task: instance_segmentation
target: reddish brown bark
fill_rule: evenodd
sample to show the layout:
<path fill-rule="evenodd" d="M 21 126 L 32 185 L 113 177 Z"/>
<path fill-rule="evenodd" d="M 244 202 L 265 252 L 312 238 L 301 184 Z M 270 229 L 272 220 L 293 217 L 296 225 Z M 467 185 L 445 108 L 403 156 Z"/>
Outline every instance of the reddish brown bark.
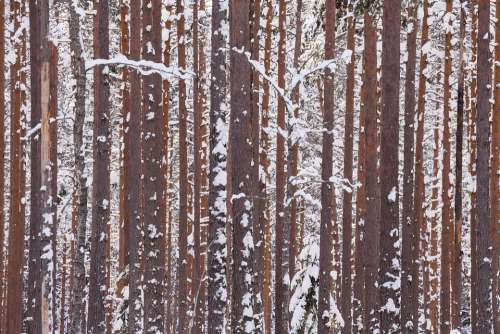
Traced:
<path fill-rule="evenodd" d="M 321 188 L 321 207 L 320 240 L 319 279 L 320 285 L 318 299 L 318 333 L 323 334 L 330 333 L 330 317 L 324 317 L 324 313 L 329 314 L 330 308 L 330 297 L 333 284 L 331 276 L 332 266 L 332 245 L 333 221 L 334 185 L 331 180 L 332 174 L 333 156 L 333 142 L 334 112 L 335 104 L 333 90 L 334 92 L 334 75 L 331 69 L 327 67 L 324 72 L 324 102 L 322 147 Z M 325 60 L 335 59 L 335 24 L 336 10 L 334 1 L 327 1 L 325 13 Z"/>
<path fill-rule="evenodd" d="M 5 303 L 5 293 L 7 286 L 4 272 L 6 260 L 5 261 L 4 243 L 5 237 L 4 233 L 5 229 L 4 222 L 4 214 L 5 198 L 2 194 L 0 197 L 0 333 L 4 333 L 4 316 L 6 307 L 4 307 Z M 5 57 L 5 3 L 1 1 L 0 6 L 0 92 L 4 92 L 5 86 L 5 65 L 4 61 Z M 0 189 L 5 189 L 5 176 L 4 172 L 5 158 L 5 111 L 0 117 Z M 4 94 L 0 94 L 0 110 L 5 110 L 5 98 Z"/>
<path fill-rule="evenodd" d="M 478 332 L 487 333 L 491 331 L 492 323 L 491 297 L 490 293 L 491 285 L 491 247 L 492 243 L 490 224 L 490 171 L 489 167 L 490 157 L 490 126 L 489 121 L 490 117 L 491 75 L 491 69 L 489 45 L 490 39 L 489 27 L 490 21 L 490 2 L 486 0 L 478 0 L 478 9 L 477 86 L 477 99 L 476 128 L 477 152 L 476 161 L 477 175 L 476 180 L 477 202 L 477 256 L 471 260 L 476 262 L 478 283 L 475 287 L 477 291 L 477 318 Z"/>

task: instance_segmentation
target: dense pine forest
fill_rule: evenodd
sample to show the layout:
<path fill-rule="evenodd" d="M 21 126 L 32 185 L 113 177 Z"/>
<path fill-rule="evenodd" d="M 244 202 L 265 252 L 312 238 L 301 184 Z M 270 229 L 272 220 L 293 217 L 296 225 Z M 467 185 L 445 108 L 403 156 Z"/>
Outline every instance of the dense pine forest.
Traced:
<path fill-rule="evenodd" d="M 500 334 L 500 0 L 0 0 L 0 153 L 0 334 L 192 334 L 249 333 L 276 334 L 383 333 Z"/>

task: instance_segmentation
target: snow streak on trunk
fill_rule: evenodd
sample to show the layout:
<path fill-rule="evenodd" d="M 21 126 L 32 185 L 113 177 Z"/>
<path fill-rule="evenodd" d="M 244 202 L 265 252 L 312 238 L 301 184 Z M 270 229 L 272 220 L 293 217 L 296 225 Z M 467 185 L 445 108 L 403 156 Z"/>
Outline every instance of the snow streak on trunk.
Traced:
<path fill-rule="evenodd" d="M 334 98 L 334 73 L 332 68 L 326 67 L 324 74 L 324 103 L 322 144 L 321 187 L 321 206 L 320 239 L 319 278 L 320 285 L 318 299 L 318 334 L 326 334 L 331 332 L 330 326 L 332 325 L 330 316 L 333 283 L 331 275 L 333 258 L 332 259 L 333 216 L 333 212 L 334 185 L 332 181 L 333 153 L 333 147 L 334 109 L 335 105 Z M 327 1 L 325 13 L 325 60 L 335 59 L 335 24 L 336 10 L 334 1 Z"/>
<path fill-rule="evenodd" d="M 227 117 L 226 92 L 226 50 L 228 44 L 227 19 L 227 1 L 220 0 L 212 2 L 211 73 L 212 79 L 210 85 L 210 138 L 209 157 L 210 161 L 209 182 L 209 218 L 208 241 L 208 256 L 207 260 L 208 272 L 208 333 L 222 334 L 225 330 L 224 325 L 225 308 L 228 301 L 227 296 L 226 271 L 227 267 L 226 223 L 227 219 L 226 204 L 227 189 L 226 184 L 227 136 L 226 115 Z"/>
<path fill-rule="evenodd" d="M 397 332 L 399 319 L 399 300 L 398 296 L 400 287 L 400 267 L 398 255 L 399 227 L 399 208 L 398 201 L 399 197 L 398 168 L 399 161 L 398 156 L 399 132 L 399 93 L 400 71 L 400 18 L 401 0 L 386 0 L 383 7 L 382 54 L 381 101 L 381 137 L 380 160 L 380 178 L 381 182 L 380 195 L 380 246 L 379 277 L 378 286 L 380 290 L 379 300 L 380 324 L 380 332 L 385 333 Z"/>

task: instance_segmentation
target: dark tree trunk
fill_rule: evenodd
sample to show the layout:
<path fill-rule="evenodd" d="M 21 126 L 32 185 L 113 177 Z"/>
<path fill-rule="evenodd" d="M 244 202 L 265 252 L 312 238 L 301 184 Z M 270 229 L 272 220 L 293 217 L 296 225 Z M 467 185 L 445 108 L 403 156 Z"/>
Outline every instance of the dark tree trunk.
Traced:
<path fill-rule="evenodd" d="M 227 8 L 221 7 L 222 3 L 217 1 L 212 4 L 211 65 L 210 104 L 210 143 L 209 154 L 210 160 L 209 183 L 209 219 L 207 268 L 208 266 L 208 333 L 224 334 L 224 314 L 226 303 L 225 295 L 227 290 L 226 277 L 226 270 L 227 266 L 226 259 L 226 169 L 227 149 L 226 126 L 226 70 L 225 66 L 226 50 L 228 43 L 228 36 L 222 33 L 215 33 L 222 31 L 222 27 L 227 23 Z"/>
<path fill-rule="evenodd" d="M 401 329 L 406 333 L 418 333 L 418 292 L 419 276 L 418 265 L 419 255 L 418 251 L 419 243 L 418 229 L 415 223 L 414 198 L 414 141 L 415 129 L 414 125 L 415 115 L 415 75 L 416 59 L 417 13 L 418 1 L 411 1 L 407 9 L 408 25 L 411 25 L 411 30 L 407 34 L 407 58 L 406 66 L 404 106 L 405 110 L 404 119 L 404 164 L 403 187 L 403 210 L 402 215 L 401 282 Z"/>
<path fill-rule="evenodd" d="M 379 236 L 380 226 L 378 219 L 380 209 L 379 204 L 380 188 L 377 175 L 378 171 L 377 163 L 378 159 L 377 118 L 377 67 L 376 48 L 377 36 L 376 29 L 373 22 L 369 8 L 365 8 L 364 13 L 364 80 L 363 84 L 364 100 L 363 112 L 365 119 L 365 129 L 366 153 L 365 164 L 366 170 L 364 182 L 366 203 L 366 208 L 364 224 L 364 246 L 363 253 L 371 256 L 364 256 L 364 287 L 363 300 L 364 304 L 363 317 L 363 327 L 365 331 L 374 331 L 379 325 L 377 308 L 378 296 L 378 289 L 376 288 L 379 256 L 380 238 Z"/>
<path fill-rule="evenodd" d="M 72 54 L 71 60 L 72 74 L 76 81 L 75 94 L 75 117 L 73 129 L 73 151 L 75 167 L 74 171 L 76 199 L 76 235 L 75 254 L 73 258 L 73 267 L 71 299 L 71 320 L 70 324 L 71 332 L 76 333 L 83 333 L 85 318 L 85 313 L 84 302 L 86 282 L 85 271 L 85 260 L 87 227 L 88 197 L 87 177 L 85 171 L 85 154 L 86 148 L 84 144 L 83 137 L 86 109 L 85 94 L 86 86 L 85 63 L 83 52 L 83 47 L 81 43 L 80 18 L 79 14 L 74 6 L 69 6 L 69 30 L 71 42 L 70 46 Z M 81 2 L 79 1 L 75 4 L 81 7 Z"/>
<path fill-rule="evenodd" d="M 10 100 L 11 109 L 10 128 L 10 197 L 9 220 L 8 257 L 8 262 L 6 270 L 6 305 L 12 305 L 5 308 L 5 314 L 6 320 L 5 333 L 20 333 L 22 326 L 22 314 L 23 304 L 22 300 L 23 288 L 23 263 L 25 226 L 24 215 L 24 206 L 21 199 L 24 195 L 23 177 L 24 151 L 21 139 L 22 120 L 21 111 L 22 100 L 20 86 L 21 78 L 22 47 L 20 42 L 16 43 L 15 32 L 19 29 L 21 20 L 22 6 L 20 2 L 11 2 L 10 6 L 11 16 L 13 20 L 13 31 L 11 34 L 12 47 L 16 50 L 16 56 L 15 63 L 11 65 L 10 72 L 11 91 Z"/>
<path fill-rule="evenodd" d="M 187 137 L 187 121 L 186 98 L 186 84 L 184 80 L 180 78 L 178 87 L 179 131 L 179 224 L 178 241 L 179 253 L 177 275 L 177 294 L 178 323 L 177 328 L 178 333 L 183 334 L 187 331 L 188 325 L 188 311 L 189 307 L 188 302 L 187 270 L 188 252 L 187 236 L 188 226 L 188 185 Z M 185 21 L 183 1 L 177 0 L 176 5 L 176 12 L 178 16 L 177 25 L 178 57 L 178 66 L 183 69 L 186 67 L 185 44 Z"/>
<path fill-rule="evenodd" d="M 89 285 L 89 292 L 87 330 L 87 334 L 101 333 L 105 332 L 105 299 L 108 292 L 101 288 L 106 286 L 106 244 L 110 241 L 107 227 L 110 211 L 110 176 L 109 172 L 110 160 L 110 131 L 109 78 L 104 66 L 97 66 L 94 70 L 94 97 L 93 162 L 92 201 L 92 216 L 90 262 Z M 94 4 L 97 11 L 94 20 L 94 58 L 99 59 L 109 59 L 109 33 L 108 24 L 109 8 L 107 0 L 100 0 Z"/>
<path fill-rule="evenodd" d="M 476 122 L 477 156 L 476 160 L 477 174 L 476 180 L 477 198 L 477 253 L 475 259 L 477 270 L 478 283 L 476 287 L 477 291 L 477 303 L 478 307 L 477 318 L 478 332 L 487 333 L 491 331 L 492 325 L 491 317 L 492 313 L 490 292 L 491 286 L 491 260 L 490 199 L 489 186 L 490 172 L 489 168 L 490 156 L 490 130 L 489 119 L 490 115 L 491 73 L 489 44 L 490 40 L 489 26 L 490 20 L 490 2 L 485 0 L 478 0 L 478 34 L 477 63 L 477 107 Z"/>
<path fill-rule="evenodd" d="M 461 310 L 462 286 L 462 250 L 461 246 L 462 224 L 462 197 L 463 145 L 464 102 L 464 78 L 465 74 L 464 61 L 464 48 L 466 17 L 465 9 L 461 0 L 460 19 L 460 38 L 459 71 L 457 94 L 457 126 L 455 136 L 456 147 L 455 162 L 455 175 L 454 224 L 452 270 L 452 286 L 451 311 L 452 329 L 461 330 L 461 321 L 460 316 Z"/>
<path fill-rule="evenodd" d="M 331 333 L 329 317 L 324 317 L 325 312 L 329 315 L 330 307 L 330 298 L 333 286 L 331 277 L 332 267 L 332 263 L 333 211 L 334 185 L 331 179 L 332 175 L 333 157 L 333 144 L 334 112 L 335 104 L 333 90 L 334 92 L 334 74 L 332 70 L 327 67 L 324 73 L 324 104 L 322 145 L 321 186 L 321 205 L 320 242 L 319 277 L 320 285 L 318 299 L 318 334 L 324 334 Z M 325 60 L 330 60 L 335 58 L 335 24 L 336 10 L 334 1 L 327 1 L 325 15 Z"/>
<path fill-rule="evenodd" d="M 254 244 L 252 232 L 253 220 L 251 206 L 252 185 L 249 177 L 252 172 L 251 160 L 252 154 L 251 140 L 252 136 L 251 122 L 253 118 L 251 104 L 251 86 L 252 70 L 249 62 L 244 52 L 250 52 L 250 28 L 248 23 L 250 19 L 250 13 L 249 0 L 230 2 L 230 38 L 231 50 L 230 54 L 231 108 L 231 132 L 230 137 L 233 163 L 232 176 L 232 198 L 233 235 L 232 254 L 233 258 L 232 277 L 232 283 L 233 289 L 231 295 L 231 329 L 232 333 L 246 333 L 254 329 L 254 321 L 252 307 L 252 261 Z"/>
<path fill-rule="evenodd" d="M 351 260 L 352 226 L 352 195 L 353 189 L 343 191 L 342 238 L 342 273 L 340 279 L 342 280 L 341 289 L 341 305 L 342 315 L 345 325 L 341 331 L 345 334 L 350 334 L 352 330 L 352 317 L 351 313 L 352 305 L 352 279 Z M 347 17 L 347 49 L 352 51 L 350 61 L 347 67 L 346 94 L 345 128 L 344 143 L 344 180 L 348 183 L 347 187 L 351 187 L 353 183 L 353 127 L 354 111 L 355 59 L 355 31 L 353 14 Z M 353 7 L 351 2 L 345 9 L 348 15 L 353 13 Z"/>
<path fill-rule="evenodd" d="M 380 195 L 380 244 L 379 277 L 378 286 L 380 290 L 379 300 L 380 304 L 380 331 L 385 334 L 398 330 L 399 315 L 397 310 L 399 302 L 398 295 L 399 289 L 395 281 L 399 274 L 399 270 L 392 264 L 398 260 L 398 250 L 395 246 L 399 239 L 399 208 L 398 204 L 399 198 L 398 170 L 399 116 L 400 52 L 400 24 L 401 0 L 386 0 L 383 7 L 382 54 L 381 101 L 381 137 L 380 160 L 380 178 L 381 182 Z"/>

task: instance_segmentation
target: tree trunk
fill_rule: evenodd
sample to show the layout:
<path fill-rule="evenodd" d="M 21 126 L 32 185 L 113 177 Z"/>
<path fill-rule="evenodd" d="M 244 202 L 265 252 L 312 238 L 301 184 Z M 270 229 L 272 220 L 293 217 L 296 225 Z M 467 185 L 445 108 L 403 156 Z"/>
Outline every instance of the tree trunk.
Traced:
<path fill-rule="evenodd" d="M 398 260 L 398 249 L 395 245 L 399 240 L 399 196 L 398 171 L 399 115 L 400 51 L 400 18 L 401 0 L 385 0 L 383 11 L 382 54 L 381 101 L 381 137 L 380 160 L 380 178 L 381 182 L 380 195 L 380 249 L 379 280 L 378 284 L 380 291 L 379 299 L 380 303 L 380 332 L 387 333 L 398 330 L 398 287 L 395 281 L 399 274 L 399 270 L 392 264 Z"/>
<path fill-rule="evenodd" d="M 110 131 L 109 78 L 104 66 L 96 66 L 94 70 L 94 97 L 93 162 L 92 201 L 92 217 L 90 263 L 89 286 L 88 322 L 87 334 L 101 333 L 105 332 L 105 300 L 107 293 L 103 288 L 106 284 L 106 245 L 109 241 L 107 225 L 110 213 L 110 182 L 109 168 L 110 164 Z M 99 59 L 109 59 L 109 34 L 108 23 L 109 9 L 107 0 L 95 0 L 96 14 L 94 18 L 94 58 Z"/>
<path fill-rule="evenodd" d="M 342 315 L 345 325 L 341 331 L 345 334 L 350 334 L 352 330 L 352 317 L 351 313 L 352 305 L 352 280 L 351 259 L 352 225 L 352 194 L 354 189 L 350 188 L 353 183 L 353 129 L 355 70 L 355 31 L 353 13 L 353 6 L 350 2 L 345 8 L 347 15 L 347 49 L 351 51 L 351 55 L 347 69 L 346 92 L 345 126 L 344 143 L 344 182 L 348 183 L 344 189 L 343 193 L 342 234 L 342 273 L 340 277 L 341 281 L 341 305 Z"/>
<path fill-rule="evenodd" d="M 462 250 L 461 246 L 462 224 L 462 186 L 463 154 L 462 150 L 463 146 L 464 100 L 464 48 L 466 17 L 465 9 L 461 0 L 460 17 L 460 36 L 459 71 L 457 94 L 457 126 L 455 136 L 456 147 L 455 162 L 455 197 L 454 202 L 455 206 L 454 215 L 454 225 L 452 269 L 452 276 L 451 319 L 452 329 L 457 330 L 461 330 L 461 321 L 460 317 L 462 292 Z"/>
<path fill-rule="evenodd" d="M 331 333 L 330 304 L 331 290 L 333 285 L 331 276 L 333 259 L 332 256 L 333 211 L 334 185 L 331 179 L 332 175 L 333 157 L 332 159 L 333 147 L 334 110 L 335 106 L 334 95 L 334 73 L 328 66 L 324 73 L 324 105 L 322 142 L 321 189 L 321 207 L 320 240 L 319 279 L 320 285 L 318 299 L 318 334 L 324 334 Z M 335 25 L 336 10 L 334 1 L 327 1 L 325 13 L 325 60 L 330 60 L 335 58 Z"/>
<path fill-rule="evenodd" d="M 404 105 L 405 110 L 404 119 L 404 160 L 403 191 L 402 234 L 401 263 L 401 328 L 404 332 L 411 333 L 418 333 L 418 295 L 419 275 L 418 266 L 419 254 L 418 250 L 419 242 L 419 237 L 417 227 L 415 223 L 415 213 L 413 205 L 414 193 L 414 141 L 415 129 L 414 125 L 415 115 L 415 71 L 416 63 L 417 9 L 418 5 L 417 1 L 411 1 L 406 11 L 408 19 L 407 46 L 407 58 L 406 65 Z"/>
<path fill-rule="evenodd" d="M 491 215 L 492 243 L 493 247 L 492 252 L 492 291 L 493 299 L 492 303 L 493 313 L 493 329 L 495 333 L 500 333 L 500 1 L 496 1 L 496 21 L 495 25 L 496 29 L 495 40 L 496 44 L 495 48 L 494 99 L 492 126 L 492 150 L 491 154 L 492 158 L 491 167 Z"/>
<path fill-rule="evenodd" d="M 163 152 L 164 142 L 162 134 L 163 128 L 163 114 L 161 109 L 162 93 L 162 80 L 159 74 L 143 75 L 142 90 L 142 146 L 143 166 L 142 170 L 144 221 L 145 226 L 144 235 L 144 307 L 144 332 L 163 332 L 163 321 L 165 308 L 163 306 L 163 284 L 165 273 L 164 265 L 165 259 L 165 226 L 164 222 L 165 212 L 165 206 L 163 164 Z M 160 0 L 143 1 L 143 8 L 142 55 L 144 60 L 160 63 L 162 59 L 161 30 L 161 4 Z"/>
<path fill-rule="evenodd" d="M 492 327 L 491 314 L 491 299 L 490 295 L 491 283 L 491 258 L 490 201 L 489 185 L 490 179 L 489 163 L 490 159 L 490 132 L 489 119 L 490 115 L 491 73 L 489 44 L 490 38 L 489 30 L 490 16 L 490 2 L 485 0 L 478 0 L 478 36 L 477 63 L 477 102 L 476 125 L 477 151 L 476 163 L 477 171 L 476 183 L 477 195 L 477 253 L 475 259 L 478 273 L 477 296 L 478 313 L 477 311 L 478 332 L 483 333 L 490 332 Z"/>
<path fill-rule="evenodd" d="M 268 81 L 264 80 L 262 86 L 263 89 L 261 117 L 260 138 L 261 149 L 259 162 L 263 173 L 259 178 L 259 194 L 258 196 L 259 216 L 255 218 L 259 220 L 259 225 L 263 226 L 264 230 L 264 246 L 263 256 L 264 260 L 263 269 L 262 296 L 264 325 L 264 334 L 271 334 L 272 314 L 271 277 L 271 247 L 272 242 L 271 237 L 271 222 L 268 196 L 266 185 L 270 183 L 269 162 L 268 153 L 270 148 L 269 123 L 270 85 Z M 266 17 L 264 51 L 264 67 L 266 75 L 270 75 L 271 57 L 272 29 L 273 9 L 272 0 L 266 0 Z"/>
<path fill-rule="evenodd" d="M 22 46 L 15 36 L 15 32 L 19 29 L 22 16 L 21 2 L 11 2 L 10 7 L 11 15 L 13 22 L 13 31 L 11 34 L 11 40 L 12 46 L 16 52 L 15 63 L 11 65 L 10 74 L 11 89 L 10 102 L 11 107 L 10 132 L 10 197 L 9 220 L 8 255 L 8 262 L 6 270 L 6 305 L 12 305 L 5 308 L 6 325 L 5 329 L 5 333 L 20 333 L 22 326 L 22 310 L 23 304 L 22 300 L 23 288 L 23 264 L 25 223 L 23 216 L 24 206 L 21 199 L 24 195 L 24 189 L 22 180 L 24 171 L 24 146 L 21 140 L 22 119 L 21 112 L 22 101 L 20 84 L 21 78 Z"/>
<path fill-rule="evenodd" d="M 232 286 L 236 287 L 232 292 L 231 332 L 236 334 L 241 333 L 251 333 L 254 329 L 254 319 L 252 304 L 252 259 L 254 246 L 252 233 L 253 221 L 250 202 L 252 193 L 252 186 L 251 181 L 248 177 L 252 172 L 251 160 L 252 154 L 251 140 L 252 136 L 251 122 L 253 118 L 251 104 L 251 80 L 252 70 L 244 52 L 250 52 L 250 28 L 248 23 L 250 19 L 250 13 L 249 0 L 230 2 L 230 47 L 231 115 L 231 132 L 230 137 L 233 163 L 232 176 L 232 194 L 233 238 L 232 253 L 233 257 Z"/>
<path fill-rule="evenodd" d="M 363 253 L 371 256 L 364 256 L 364 287 L 363 300 L 364 304 L 363 321 L 363 331 L 374 331 L 379 325 L 377 308 L 378 296 L 378 290 L 376 287 L 379 256 L 380 239 L 379 234 L 380 228 L 380 224 L 378 220 L 379 212 L 379 204 L 380 188 L 377 176 L 378 170 L 377 163 L 378 159 L 377 154 L 378 149 L 377 120 L 377 64 L 376 51 L 377 35 L 375 27 L 371 17 L 370 8 L 365 8 L 364 11 L 364 80 L 363 84 L 364 100 L 363 112 L 365 115 L 365 131 L 364 135 L 366 143 L 366 155 L 365 162 L 366 168 L 365 179 L 363 180 L 366 193 L 366 210 L 365 214 L 363 239 L 364 245 Z"/>
<path fill-rule="evenodd" d="M 5 202 L 5 198 L 3 194 L 0 197 L 0 333 L 4 333 L 5 330 L 3 321 L 6 307 L 5 292 L 7 289 L 5 274 L 5 254 L 4 250 L 5 234 L 4 212 Z M 0 6 L 0 91 L 4 93 L 5 85 L 5 15 L 5 3 L 1 1 Z M 5 113 L 0 116 L 0 189 L 5 189 L 5 175 L 4 171 L 6 150 L 5 143 Z M 0 93 L 0 109 L 5 111 L 5 95 Z"/>
<path fill-rule="evenodd" d="M 228 36 L 222 32 L 222 27 L 227 24 L 227 9 L 220 0 L 212 3 L 211 65 L 210 102 L 210 139 L 209 158 L 210 162 L 209 181 L 209 219 L 207 263 L 208 271 L 208 312 L 207 316 L 208 322 L 207 333 L 221 334 L 225 332 L 224 322 L 225 307 L 227 302 L 226 295 L 227 291 L 226 276 L 227 267 L 226 256 L 226 221 L 227 217 L 226 210 L 226 170 L 227 148 L 226 125 L 226 82 L 226 51 L 228 43 Z"/>
<path fill-rule="evenodd" d="M 276 231 L 276 241 L 275 284 L 275 311 L 276 323 L 275 327 L 276 333 L 288 333 L 289 278 L 288 276 L 289 268 L 289 223 L 285 216 L 285 193 L 287 181 L 285 171 L 285 141 L 284 134 L 286 130 L 286 106 L 283 98 L 279 96 L 277 110 L 277 125 L 278 129 L 276 143 L 276 206 L 275 210 Z M 285 0 L 279 0 L 279 9 L 278 30 L 279 34 L 278 49 L 278 86 L 285 92 L 286 52 L 286 5 Z"/>
<path fill-rule="evenodd" d="M 77 1 L 73 6 L 69 6 L 69 30 L 71 42 L 70 46 L 72 54 L 71 60 L 72 74 L 76 81 L 75 94 L 75 117 L 73 129 L 73 151 L 75 166 L 74 172 L 76 199 L 76 240 L 74 261 L 73 265 L 74 269 L 72 277 L 71 306 L 71 320 L 70 324 L 71 332 L 76 333 L 83 333 L 85 318 L 85 313 L 84 302 L 86 282 L 85 271 L 85 253 L 87 248 L 86 244 L 87 224 L 87 208 L 88 196 L 87 177 L 85 171 L 85 153 L 86 148 L 83 139 L 83 132 L 85 120 L 86 109 L 85 94 L 86 86 L 85 63 L 83 52 L 83 45 L 81 44 L 80 17 L 76 7 L 81 5 L 81 1 Z"/>
<path fill-rule="evenodd" d="M 142 213 L 140 202 L 141 165 L 141 160 L 136 158 L 141 155 L 141 144 L 140 140 L 142 127 L 141 114 L 141 97 L 139 93 L 141 90 L 141 83 L 139 71 L 132 70 L 129 75 L 130 81 L 130 91 L 135 93 L 130 95 L 130 116 L 126 118 L 129 120 L 125 125 L 124 148 L 127 151 L 124 156 L 124 194 L 126 202 L 124 216 L 124 225 L 129 227 L 129 291 L 128 314 L 128 333 L 131 334 L 141 330 L 142 326 L 141 308 L 142 302 L 141 292 L 142 286 L 142 281 L 140 245 L 142 237 L 141 224 L 140 218 Z M 130 5 L 130 53 L 129 57 L 133 60 L 139 60 L 141 56 L 141 1 L 137 0 L 131 0 Z"/>
<path fill-rule="evenodd" d="M 422 142 L 424 142 L 425 116 L 427 79 L 426 74 L 428 59 L 427 51 L 423 48 L 429 40 L 428 35 L 428 0 L 424 0 L 422 5 L 423 13 L 421 26 L 420 57 L 419 69 L 417 110 L 416 121 L 417 121 L 415 153 L 415 175 L 413 205 L 414 211 L 414 223 L 416 226 L 416 237 L 419 243 L 415 255 L 420 257 L 421 263 L 416 265 L 417 271 L 419 266 L 424 273 L 423 284 L 424 299 L 423 308 L 425 319 L 429 316 L 426 297 L 427 297 L 426 290 L 429 285 L 429 270 L 426 257 L 428 245 L 428 233 L 427 222 L 425 218 L 425 184 L 424 155 Z M 417 273 L 415 279 L 419 278 Z"/>

